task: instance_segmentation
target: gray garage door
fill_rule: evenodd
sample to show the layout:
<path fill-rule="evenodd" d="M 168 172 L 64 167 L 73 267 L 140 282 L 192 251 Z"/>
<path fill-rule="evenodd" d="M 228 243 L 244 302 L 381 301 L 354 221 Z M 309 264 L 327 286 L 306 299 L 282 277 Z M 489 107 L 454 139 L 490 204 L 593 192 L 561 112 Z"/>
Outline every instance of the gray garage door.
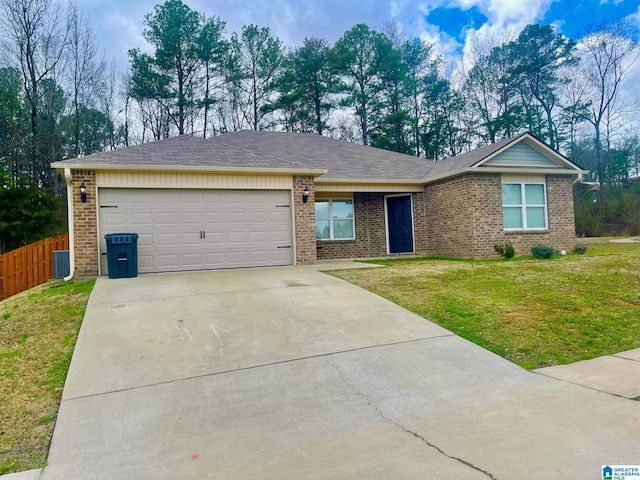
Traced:
<path fill-rule="evenodd" d="M 106 245 L 104 239 L 104 234 L 128 232 L 138 233 L 138 271 L 142 273 L 248 267 L 292 265 L 292 233 L 289 191 L 237 190 L 124 189 L 100 189 L 99 200 L 100 243 L 102 256 L 101 273 L 106 276 Z"/>

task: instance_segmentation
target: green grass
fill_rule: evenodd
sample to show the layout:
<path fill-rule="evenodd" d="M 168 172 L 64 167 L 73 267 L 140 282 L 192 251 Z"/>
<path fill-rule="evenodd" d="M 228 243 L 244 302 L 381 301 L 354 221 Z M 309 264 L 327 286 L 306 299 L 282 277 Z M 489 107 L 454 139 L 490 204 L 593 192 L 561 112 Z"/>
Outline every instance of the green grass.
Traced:
<path fill-rule="evenodd" d="M 88 297 L 93 287 L 94 281 L 74 282 L 53 282 L 35 288 L 0 302 L 0 474 L 41 467 L 45 464 L 49 446 L 72 353 L 85 310 Z"/>
<path fill-rule="evenodd" d="M 423 258 L 371 261 L 387 268 L 330 272 L 334 275 L 370 290 L 525 368 L 530 369 L 546 365 L 565 364 L 640 347 L 640 244 L 615 244 L 602 242 L 590 244 L 586 255 L 570 254 L 565 257 L 557 256 L 547 260 L 536 260 L 529 258 L 478 261 Z"/>

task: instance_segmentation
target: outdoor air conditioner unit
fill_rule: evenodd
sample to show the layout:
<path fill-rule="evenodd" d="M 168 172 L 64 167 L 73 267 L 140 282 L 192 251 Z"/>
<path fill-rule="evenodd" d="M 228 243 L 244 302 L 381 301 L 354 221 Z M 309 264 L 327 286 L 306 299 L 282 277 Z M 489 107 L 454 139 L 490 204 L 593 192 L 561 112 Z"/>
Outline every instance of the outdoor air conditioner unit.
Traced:
<path fill-rule="evenodd" d="M 60 250 L 58 251 L 53 251 L 53 273 L 54 279 L 61 279 L 70 275 L 70 261 L 69 250 Z"/>

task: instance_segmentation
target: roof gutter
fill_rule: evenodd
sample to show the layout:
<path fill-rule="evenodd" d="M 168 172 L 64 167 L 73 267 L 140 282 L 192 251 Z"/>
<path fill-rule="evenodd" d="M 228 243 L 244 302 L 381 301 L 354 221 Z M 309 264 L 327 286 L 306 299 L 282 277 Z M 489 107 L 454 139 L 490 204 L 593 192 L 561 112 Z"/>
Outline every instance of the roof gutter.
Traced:
<path fill-rule="evenodd" d="M 383 185 L 387 184 L 408 185 L 422 185 L 425 181 L 418 179 L 411 180 L 403 179 L 400 180 L 396 179 L 357 179 L 322 177 L 316 180 L 316 183 L 321 184 L 379 184 Z"/>
<path fill-rule="evenodd" d="M 66 181 L 67 189 L 68 215 L 69 243 L 69 251 L 70 271 L 69 275 L 63 278 L 64 282 L 72 279 L 74 275 L 75 269 L 74 240 L 74 226 L 73 203 L 72 177 L 70 168 L 64 168 L 64 176 Z"/>
<path fill-rule="evenodd" d="M 78 163 L 70 164 L 62 162 L 55 162 L 50 165 L 59 171 L 68 169 L 81 170 L 110 170 L 131 171 L 135 170 L 150 171 L 167 171 L 225 173 L 248 174 L 279 175 L 307 175 L 317 177 L 327 173 L 327 169 L 304 169 L 282 168 L 231 167 L 199 166 L 161 165 L 147 165 L 125 164 L 125 165 Z"/>
<path fill-rule="evenodd" d="M 502 167 L 469 167 L 426 178 L 421 182 L 424 184 L 432 183 L 444 179 L 469 173 L 477 174 L 488 173 L 494 173 L 509 174 L 511 173 L 535 175 L 564 175 L 569 176 L 576 175 L 580 176 L 589 173 L 589 170 L 575 169 L 568 169 L 559 167 L 558 169 L 550 168 L 516 168 L 510 169 Z"/>

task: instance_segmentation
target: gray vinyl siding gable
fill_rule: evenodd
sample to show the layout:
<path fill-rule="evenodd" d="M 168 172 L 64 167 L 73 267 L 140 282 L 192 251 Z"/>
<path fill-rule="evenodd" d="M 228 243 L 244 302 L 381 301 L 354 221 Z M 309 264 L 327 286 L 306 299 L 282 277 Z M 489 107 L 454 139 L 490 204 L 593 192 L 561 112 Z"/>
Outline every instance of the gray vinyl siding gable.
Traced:
<path fill-rule="evenodd" d="M 521 141 L 507 149 L 482 165 L 487 167 L 504 166 L 508 165 L 511 166 L 547 167 L 560 167 L 557 164 L 527 144 Z"/>

